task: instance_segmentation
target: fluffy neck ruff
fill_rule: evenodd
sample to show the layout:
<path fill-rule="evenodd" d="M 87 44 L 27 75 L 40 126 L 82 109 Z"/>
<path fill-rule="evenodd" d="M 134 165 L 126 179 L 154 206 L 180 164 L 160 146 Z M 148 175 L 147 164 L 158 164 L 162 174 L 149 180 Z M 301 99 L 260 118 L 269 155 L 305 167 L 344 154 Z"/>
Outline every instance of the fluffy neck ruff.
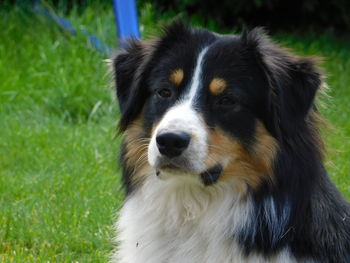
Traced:
<path fill-rule="evenodd" d="M 245 210 L 240 217 L 245 217 L 244 215 L 249 213 L 249 199 L 246 194 L 246 186 L 234 179 L 222 182 L 218 181 L 214 184 L 210 186 L 206 186 L 199 178 L 189 175 L 179 175 L 164 179 L 158 179 L 155 175 L 148 178 L 141 189 L 144 200 L 152 200 L 153 205 L 158 208 L 154 212 L 158 214 L 160 219 L 164 220 L 163 224 L 169 228 L 178 227 L 187 223 L 192 223 L 200 221 L 205 216 L 210 216 L 217 217 L 218 210 L 225 214 L 224 218 L 236 217 L 226 213 L 235 213 L 233 207 L 239 207 L 240 213 Z M 232 222 L 232 226 L 238 224 L 238 220 L 234 220 L 237 222 Z"/>

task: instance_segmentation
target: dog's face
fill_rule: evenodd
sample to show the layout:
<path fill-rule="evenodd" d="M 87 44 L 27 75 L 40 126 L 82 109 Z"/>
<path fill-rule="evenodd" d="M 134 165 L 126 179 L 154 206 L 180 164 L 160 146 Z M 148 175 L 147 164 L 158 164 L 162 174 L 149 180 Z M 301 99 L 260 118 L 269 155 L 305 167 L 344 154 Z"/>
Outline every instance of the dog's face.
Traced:
<path fill-rule="evenodd" d="M 249 151 L 253 152 L 258 140 L 257 133 L 259 128 L 258 115 L 262 110 L 263 104 L 266 99 L 266 94 L 268 83 L 263 71 L 256 62 L 253 53 L 249 54 L 242 45 L 240 39 L 236 37 L 222 37 L 217 39 L 215 43 L 200 41 L 190 49 L 191 43 L 175 43 L 153 69 L 149 79 L 150 96 L 146 101 L 144 112 L 152 127 L 151 132 L 151 139 L 148 149 L 148 160 L 150 165 L 160 171 L 160 176 L 171 174 L 201 174 L 205 180 L 216 180 L 221 174 L 221 170 L 233 169 L 232 164 L 241 165 L 250 163 Z M 275 147 L 271 138 L 269 147 L 271 152 L 261 154 L 272 155 Z"/>
<path fill-rule="evenodd" d="M 224 180 L 234 177 L 239 178 L 252 187 L 256 187 L 264 180 L 273 180 L 273 163 L 279 149 L 293 133 L 304 125 L 312 107 L 315 93 L 320 83 L 319 74 L 314 69 L 312 61 L 293 56 L 273 45 L 261 31 L 256 30 L 242 36 L 222 36 L 204 30 L 190 29 L 180 24 L 175 24 L 167 29 L 164 36 L 151 43 L 133 41 L 125 51 L 117 55 L 114 61 L 117 91 L 122 117 L 120 124 L 122 130 L 126 130 L 124 159 L 127 169 L 135 171 L 145 166 L 151 166 L 159 177 L 177 176 L 181 175 L 197 177 L 206 185 L 214 184 L 218 180 Z M 142 171 L 138 176 L 136 171 L 134 175 L 130 174 L 130 185 L 142 180 Z"/>

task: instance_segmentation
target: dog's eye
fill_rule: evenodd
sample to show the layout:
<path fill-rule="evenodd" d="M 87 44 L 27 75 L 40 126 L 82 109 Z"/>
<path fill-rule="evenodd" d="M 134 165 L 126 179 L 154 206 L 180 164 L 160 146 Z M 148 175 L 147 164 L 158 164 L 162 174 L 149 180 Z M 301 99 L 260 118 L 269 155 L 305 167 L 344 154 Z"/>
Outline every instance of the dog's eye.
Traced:
<path fill-rule="evenodd" d="M 172 96 L 172 93 L 170 89 L 164 88 L 163 89 L 159 89 L 157 92 L 157 95 L 162 98 L 168 98 Z"/>

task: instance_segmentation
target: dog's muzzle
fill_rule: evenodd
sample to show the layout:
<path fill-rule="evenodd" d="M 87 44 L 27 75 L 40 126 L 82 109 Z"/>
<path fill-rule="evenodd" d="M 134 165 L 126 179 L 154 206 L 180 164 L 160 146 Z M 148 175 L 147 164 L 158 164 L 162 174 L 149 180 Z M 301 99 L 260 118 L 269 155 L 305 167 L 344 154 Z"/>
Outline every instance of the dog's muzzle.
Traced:
<path fill-rule="evenodd" d="M 164 116 L 155 129 L 148 148 L 148 160 L 150 165 L 157 170 L 168 171 L 178 174 L 199 174 L 206 169 L 205 163 L 208 151 L 207 138 L 207 134 L 205 125 L 198 113 L 192 109 L 187 105 L 178 105 L 168 111 Z"/>

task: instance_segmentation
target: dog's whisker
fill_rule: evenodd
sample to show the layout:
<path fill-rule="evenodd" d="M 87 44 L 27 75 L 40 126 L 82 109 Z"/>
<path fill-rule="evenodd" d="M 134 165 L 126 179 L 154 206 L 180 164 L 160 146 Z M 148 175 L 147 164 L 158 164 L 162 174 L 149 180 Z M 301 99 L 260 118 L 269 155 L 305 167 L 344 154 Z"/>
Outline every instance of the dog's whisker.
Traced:
<path fill-rule="evenodd" d="M 135 163 L 135 165 L 133 171 L 136 172 L 146 163 L 148 158 L 147 157 L 147 153 L 143 154 L 142 154 Z"/>

